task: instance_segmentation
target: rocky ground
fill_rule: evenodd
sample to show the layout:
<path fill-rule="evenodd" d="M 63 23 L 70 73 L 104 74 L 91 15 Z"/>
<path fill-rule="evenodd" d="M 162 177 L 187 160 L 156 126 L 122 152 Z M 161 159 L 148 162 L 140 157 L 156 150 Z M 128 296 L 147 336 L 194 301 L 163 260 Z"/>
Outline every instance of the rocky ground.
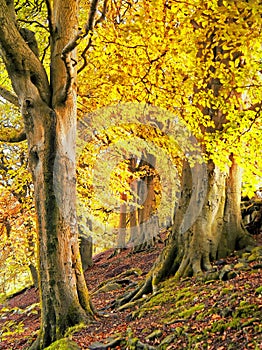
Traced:
<path fill-rule="evenodd" d="M 68 333 L 68 339 L 77 343 L 80 349 L 186 349 L 233 350 L 246 349 L 262 349 L 262 241 L 261 234 L 256 237 L 260 246 L 241 255 L 236 253 L 226 259 L 214 262 L 214 274 L 207 275 L 205 279 L 189 278 L 178 282 L 171 278 L 162 283 L 158 291 L 154 296 L 148 295 L 126 308 L 116 310 L 112 306 L 114 300 L 122 295 L 144 279 L 162 248 L 163 244 L 159 243 L 156 249 L 133 254 L 131 250 L 126 250 L 113 257 L 111 249 L 94 257 L 94 265 L 85 272 L 87 284 L 92 293 L 93 304 L 101 315 L 93 323 L 73 329 Z M 8 300 L 0 306 L 0 349 L 4 350 L 27 349 L 32 341 L 36 338 L 39 327 L 39 319 L 40 313 L 38 300 L 38 291 L 34 288 L 30 288 Z M 52 349 L 63 348 L 56 345 Z M 213 279 L 218 275 L 220 279 Z"/>

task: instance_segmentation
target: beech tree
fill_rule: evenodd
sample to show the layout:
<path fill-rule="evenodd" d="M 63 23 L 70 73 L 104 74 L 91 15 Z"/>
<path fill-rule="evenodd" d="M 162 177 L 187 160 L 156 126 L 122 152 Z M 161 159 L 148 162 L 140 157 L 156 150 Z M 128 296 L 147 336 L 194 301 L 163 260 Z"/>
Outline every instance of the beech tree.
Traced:
<path fill-rule="evenodd" d="M 181 167 L 178 155 L 182 153 L 177 141 L 185 136 L 179 127 L 180 135 L 176 141 L 171 139 L 162 131 L 156 127 L 159 119 L 163 118 L 163 111 L 157 110 L 158 120 L 150 108 L 146 114 L 147 121 L 144 125 L 139 122 L 139 117 L 148 109 L 145 105 L 121 104 L 116 106 L 110 106 L 89 114 L 87 119 L 88 129 L 85 124 L 79 135 L 86 143 L 86 147 L 82 150 L 77 171 L 79 175 L 79 199 L 83 207 L 89 208 L 88 213 L 91 220 L 98 222 L 104 220 L 118 233 L 116 243 L 112 242 L 111 235 L 111 246 L 115 246 L 120 249 L 132 246 L 136 250 L 151 248 L 159 232 L 159 221 L 163 225 L 172 214 L 178 182 L 177 170 Z M 115 124 L 111 129 L 112 119 Z"/>
<path fill-rule="evenodd" d="M 14 142 L 27 139 L 29 162 L 34 185 L 35 205 L 37 216 L 39 285 L 41 308 L 41 326 L 38 338 L 31 349 L 42 349 L 63 336 L 68 327 L 92 320 L 93 310 L 84 277 L 80 258 L 76 212 L 76 176 L 75 172 L 76 106 L 77 73 L 76 68 L 77 59 L 76 48 L 81 40 L 87 37 L 93 29 L 96 15 L 97 1 L 92 1 L 88 18 L 83 30 L 79 32 L 78 23 L 79 5 L 77 0 L 34 2 L 34 10 L 46 17 L 43 25 L 36 21 L 40 28 L 44 27 L 48 32 L 49 44 L 40 59 L 38 45 L 34 32 L 17 21 L 17 14 L 23 7 L 27 8 L 28 4 L 23 2 L 17 2 L 15 8 L 14 1 L 0 0 L 0 18 L 1 22 L 0 35 L 1 56 L 12 84 L 15 95 L 5 87 L 1 87 L 1 95 L 5 100 L 20 106 L 23 119 L 24 129 L 20 130 L 15 126 L 11 133 L 1 134 L 1 141 Z M 51 71 L 46 70 L 45 54 Z"/>
<path fill-rule="evenodd" d="M 75 182 L 76 78 L 77 57 L 75 50 L 82 38 L 87 38 L 87 46 L 83 48 L 83 63 L 77 71 L 88 68 L 88 79 L 83 80 L 79 88 L 83 113 L 120 102 L 138 102 L 142 106 L 132 111 L 131 104 L 123 106 L 124 114 L 114 110 L 100 111 L 94 116 L 103 119 L 102 128 L 121 119 L 122 125 L 138 121 L 147 125 L 158 124 L 160 137 L 151 139 L 160 149 L 170 120 L 182 120 L 200 147 L 203 163 L 194 165 L 186 152 L 182 152 L 181 191 L 171 233 L 166 246 L 144 283 L 126 299 L 137 298 L 157 288 L 158 283 L 173 272 L 178 277 L 204 273 L 212 268 L 212 260 L 226 255 L 233 250 L 243 248 L 252 241 L 242 227 L 240 216 L 241 171 L 239 166 L 246 166 L 246 174 L 261 175 L 261 167 L 256 159 L 261 155 L 261 79 L 260 71 L 261 60 L 261 4 L 259 0 L 245 1 L 210 0 L 180 1 L 116 1 L 108 2 L 107 20 L 101 23 L 107 2 L 100 10 L 101 17 L 95 22 L 100 24 L 90 36 L 94 24 L 97 1 L 92 1 L 89 18 L 83 32 L 78 32 L 78 2 L 70 0 L 45 1 L 47 13 L 50 50 L 45 51 L 50 67 L 50 74 L 44 62 L 40 61 L 34 34 L 26 28 L 19 27 L 13 2 L 9 0 L 0 0 L 0 40 L 2 57 L 17 97 L 2 87 L 0 93 L 6 100 L 20 105 L 26 131 L 17 132 L 0 137 L 6 141 L 18 141 L 27 138 L 30 164 L 34 184 L 39 240 L 38 244 L 42 317 L 40 335 L 33 348 L 43 348 L 62 336 L 68 326 L 92 319 L 93 313 L 81 266 L 77 232 Z M 156 115 L 151 118 L 144 118 L 143 110 L 150 106 L 149 115 Z M 183 144 L 184 133 L 180 139 L 178 131 L 174 136 Z M 84 55 L 90 47 L 88 61 Z M 124 136 L 132 134 L 128 129 Z M 167 151 L 172 154 L 172 146 Z M 148 155 L 152 153 L 148 146 Z M 88 127 L 93 131 L 89 121 Z"/>
<path fill-rule="evenodd" d="M 132 293 L 128 298 L 137 298 L 157 287 L 158 283 L 170 274 L 176 274 L 177 278 L 192 275 L 200 275 L 212 269 L 212 260 L 225 256 L 236 249 L 241 249 L 252 243 L 252 239 L 242 227 L 240 211 L 241 189 L 242 183 L 251 179 L 253 175 L 261 176 L 261 135 L 261 44 L 261 1 L 169 1 L 158 0 L 153 2 L 141 1 L 138 5 L 121 2 L 117 9 L 118 16 L 116 21 L 113 11 L 107 15 L 107 21 L 103 23 L 94 40 L 100 50 L 89 53 L 90 65 L 95 65 L 98 69 L 92 71 L 93 79 L 81 86 L 81 94 L 88 107 L 89 103 L 87 96 L 93 96 L 90 105 L 102 106 L 110 101 L 135 101 L 166 109 L 185 122 L 200 146 L 202 155 L 206 162 L 206 172 L 200 164 L 191 167 L 185 156 L 181 180 L 181 195 L 175 215 L 173 227 L 166 246 L 146 280 L 140 288 Z M 163 117 L 162 126 L 170 118 Z M 121 122 L 129 121 L 121 115 Z M 107 127 L 102 120 L 101 128 Z M 245 168 L 244 179 L 241 168 Z M 145 122 L 141 113 L 141 123 Z"/>

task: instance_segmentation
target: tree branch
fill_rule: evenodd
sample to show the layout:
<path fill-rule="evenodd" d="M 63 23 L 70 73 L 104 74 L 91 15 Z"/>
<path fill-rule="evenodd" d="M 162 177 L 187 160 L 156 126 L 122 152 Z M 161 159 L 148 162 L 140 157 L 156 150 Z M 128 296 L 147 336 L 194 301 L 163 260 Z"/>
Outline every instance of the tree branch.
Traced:
<path fill-rule="evenodd" d="M 95 26 L 99 23 L 104 20 L 107 7 L 107 1 L 109 0 L 104 0 L 103 10 L 99 19 L 95 21 L 95 17 L 99 0 L 92 0 L 89 13 L 88 19 L 84 28 L 78 32 L 76 36 L 64 47 L 61 57 L 64 62 L 66 69 L 67 74 L 67 78 L 64 95 L 66 97 L 71 86 L 72 80 L 72 69 L 76 62 L 72 61 L 70 57 L 70 53 L 78 46 L 80 42 L 90 34 Z M 85 56 L 85 54 L 91 45 L 91 35 L 88 42 L 86 47 L 83 52 Z M 84 68 L 82 65 L 79 71 L 83 70 L 86 65 L 86 61 L 84 58 Z"/>
<path fill-rule="evenodd" d="M 92 36 L 90 36 L 87 44 L 81 55 L 82 60 L 83 58 L 83 63 L 79 69 L 78 68 L 78 73 L 80 73 L 87 65 L 87 63 L 86 54 L 88 50 L 91 46 L 92 42 Z M 100 23 L 105 20 L 105 16 L 107 11 L 107 6 L 108 0 L 104 0 L 103 9 L 101 15 L 96 21 L 94 25 L 94 28 Z"/>
<path fill-rule="evenodd" d="M 18 107 L 19 107 L 19 102 L 17 96 L 13 94 L 9 91 L 3 87 L 0 86 L 0 96 L 2 96 L 5 100 Z"/>
<path fill-rule="evenodd" d="M 80 30 L 72 41 L 67 44 L 64 48 L 62 52 L 62 58 L 67 68 L 67 63 L 69 54 L 79 45 L 80 41 L 86 37 L 93 28 L 95 14 L 96 12 L 98 0 L 92 0 L 89 16 L 89 18 L 85 27 L 85 30 Z"/>
<path fill-rule="evenodd" d="M 35 53 L 34 54 L 31 48 L 18 30 L 14 10 L 10 1 L 0 0 L 0 20 L 1 24 L 0 29 L 1 56 L 5 65 L 12 83 L 15 93 L 22 99 L 25 92 L 25 85 L 27 82 L 32 85 L 33 84 L 37 89 L 43 101 L 49 104 L 50 100 L 50 88 L 46 71 Z"/>
<path fill-rule="evenodd" d="M 21 142 L 25 140 L 26 140 L 26 134 L 24 130 L 20 130 L 20 131 L 14 129 L 8 128 L 6 133 L 6 128 L 5 130 L 5 134 L 0 133 L 0 142 L 16 143 Z"/>
<path fill-rule="evenodd" d="M 261 112 L 262 106 L 262 102 L 257 102 L 259 103 L 254 104 L 247 108 L 242 111 L 255 111 L 257 112 L 256 115 Z"/>
<path fill-rule="evenodd" d="M 39 27 L 47 31 L 48 31 L 48 27 L 46 26 L 45 26 L 38 21 L 34 20 L 27 20 L 19 19 L 18 22 L 29 24 L 35 24 Z"/>
<path fill-rule="evenodd" d="M 51 37 L 53 33 L 53 28 L 52 13 L 52 8 L 50 0 L 45 0 L 46 5 L 47 9 L 48 19 L 48 24 Z"/>

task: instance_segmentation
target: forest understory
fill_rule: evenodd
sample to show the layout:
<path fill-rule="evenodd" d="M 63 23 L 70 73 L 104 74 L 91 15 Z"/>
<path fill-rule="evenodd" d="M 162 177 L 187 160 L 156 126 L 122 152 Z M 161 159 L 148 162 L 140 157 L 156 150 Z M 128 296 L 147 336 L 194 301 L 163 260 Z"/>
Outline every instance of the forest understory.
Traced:
<path fill-rule="evenodd" d="M 163 246 L 164 236 L 163 232 L 163 239 L 153 250 L 134 253 L 128 248 L 114 257 L 112 249 L 95 256 L 93 266 L 86 271 L 85 275 L 88 287 L 92 294 L 92 301 L 98 313 L 95 321 L 88 325 L 81 325 L 68 331 L 68 337 L 47 349 L 149 349 L 208 349 L 212 350 L 247 349 L 262 349 L 262 286 L 261 282 L 262 260 L 262 233 L 255 236 L 259 247 L 243 253 L 236 252 L 227 258 L 213 262 L 214 271 L 220 271 L 220 280 L 212 280 L 212 274 L 207 275 L 204 279 L 188 278 L 178 281 L 171 278 L 162 283 L 155 295 L 147 295 L 135 302 L 119 309 L 115 308 L 115 300 L 126 292 L 132 290 L 147 274 Z M 0 304 L 0 350 L 27 349 L 36 337 L 40 323 L 40 313 L 38 289 L 31 287 Z"/>

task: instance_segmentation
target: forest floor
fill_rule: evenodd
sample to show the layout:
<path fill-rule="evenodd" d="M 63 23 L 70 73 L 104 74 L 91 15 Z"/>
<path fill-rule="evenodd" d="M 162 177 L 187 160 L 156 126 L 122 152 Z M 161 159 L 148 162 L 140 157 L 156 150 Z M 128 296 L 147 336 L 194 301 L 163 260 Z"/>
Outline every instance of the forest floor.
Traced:
<path fill-rule="evenodd" d="M 68 337 L 78 344 L 80 349 L 150 349 L 203 349 L 216 350 L 243 349 L 262 349 L 262 233 L 256 237 L 260 246 L 241 255 L 237 253 L 227 258 L 214 262 L 214 270 L 220 271 L 220 279 L 216 280 L 208 279 L 187 278 L 178 282 L 171 278 L 163 282 L 155 295 L 148 295 L 133 305 L 120 311 L 110 307 L 115 299 L 121 296 L 128 290 L 132 290 L 135 284 L 143 280 L 163 247 L 163 243 L 158 243 L 154 250 L 135 253 L 128 249 L 113 257 L 113 249 L 109 250 L 94 257 L 94 265 L 85 272 L 88 289 L 92 292 L 92 300 L 96 309 L 105 313 L 88 325 L 73 329 Z M 39 329 L 40 315 L 38 290 L 34 288 L 29 288 L 5 301 L 0 307 L 0 350 L 27 349 L 37 335 Z"/>

